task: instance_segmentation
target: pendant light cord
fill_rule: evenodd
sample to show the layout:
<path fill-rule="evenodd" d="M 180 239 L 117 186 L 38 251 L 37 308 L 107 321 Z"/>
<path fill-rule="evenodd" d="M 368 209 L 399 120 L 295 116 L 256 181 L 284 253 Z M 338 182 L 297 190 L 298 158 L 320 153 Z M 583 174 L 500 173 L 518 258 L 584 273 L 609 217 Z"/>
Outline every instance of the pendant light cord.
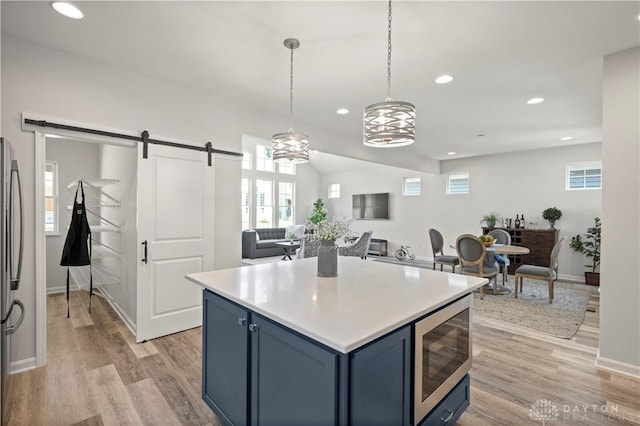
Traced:
<path fill-rule="evenodd" d="M 388 73 L 387 84 L 387 98 L 391 100 L 391 64 L 392 42 L 391 36 L 392 30 L 392 9 L 391 0 L 389 0 L 388 7 L 388 48 L 387 69 Z"/>
<path fill-rule="evenodd" d="M 291 48 L 290 61 L 290 122 L 289 129 L 290 133 L 293 133 L 293 78 L 293 48 Z"/>

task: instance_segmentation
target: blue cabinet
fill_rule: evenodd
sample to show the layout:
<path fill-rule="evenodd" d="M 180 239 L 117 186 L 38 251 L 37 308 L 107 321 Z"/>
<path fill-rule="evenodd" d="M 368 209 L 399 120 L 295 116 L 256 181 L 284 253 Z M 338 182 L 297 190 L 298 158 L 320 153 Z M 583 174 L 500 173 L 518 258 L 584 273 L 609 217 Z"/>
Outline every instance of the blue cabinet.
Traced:
<path fill-rule="evenodd" d="M 427 416 L 420 424 L 420 426 L 435 426 L 454 425 L 464 411 L 470 404 L 470 379 L 468 373 L 456 386 Z"/>
<path fill-rule="evenodd" d="M 203 316 L 203 375 L 202 394 L 205 401 L 226 425 L 410 425 L 411 403 L 411 326 L 404 327 L 348 354 L 340 353 L 205 289 Z"/>

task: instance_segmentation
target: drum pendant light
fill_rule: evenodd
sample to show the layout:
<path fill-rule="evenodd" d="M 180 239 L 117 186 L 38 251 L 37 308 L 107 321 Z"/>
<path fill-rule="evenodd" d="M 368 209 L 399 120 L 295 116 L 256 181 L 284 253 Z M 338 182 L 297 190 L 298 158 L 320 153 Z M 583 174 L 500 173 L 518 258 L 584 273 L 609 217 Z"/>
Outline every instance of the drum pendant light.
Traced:
<path fill-rule="evenodd" d="M 388 9 L 388 39 L 387 62 L 387 97 L 385 101 L 367 106 L 364 111 L 363 120 L 363 144 L 370 147 L 389 148 L 409 145 L 415 142 L 415 124 L 416 110 L 414 105 L 408 102 L 394 101 L 391 97 L 391 55 L 392 51 L 391 36 L 392 8 L 389 0 Z"/>
<path fill-rule="evenodd" d="M 296 39 L 292 38 L 287 38 L 284 42 L 285 47 L 291 50 L 290 75 L 290 123 L 288 132 L 274 134 L 272 137 L 273 157 L 274 161 L 284 163 L 297 164 L 304 163 L 309 161 L 309 137 L 300 133 L 296 133 L 293 129 L 293 50 L 300 46 L 300 42 Z"/>

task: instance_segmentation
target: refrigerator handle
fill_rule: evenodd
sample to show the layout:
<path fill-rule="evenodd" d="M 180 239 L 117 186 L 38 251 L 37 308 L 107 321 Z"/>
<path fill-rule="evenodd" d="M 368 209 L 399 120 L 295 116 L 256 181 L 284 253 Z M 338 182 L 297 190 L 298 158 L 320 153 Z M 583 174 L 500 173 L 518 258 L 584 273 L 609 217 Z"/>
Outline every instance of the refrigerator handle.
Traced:
<path fill-rule="evenodd" d="M 5 327 L 5 334 L 10 335 L 14 334 L 20 326 L 24 318 L 24 305 L 19 299 L 15 299 L 9 310 L 9 311 L 5 319 L 1 322 L 4 323 L 10 318 L 14 306 L 18 305 L 21 311 L 20 316 L 15 324 Z"/>
<path fill-rule="evenodd" d="M 20 225 L 20 234 L 18 260 L 16 275 L 13 275 L 13 258 L 12 254 L 13 248 L 11 238 L 9 241 L 9 255 L 10 285 L 10 290 L 17 290 L 20 283 L 22 269 L 24 242 L 24 222 L 23 199 L 22 188 L 20 176 L 19 165 L 17 160 L 12 160 L 11 167 L 10 192 L 9 197 L 9 232 L 13 233 L 13 176 L 15 172 L 18 190 Z"/>

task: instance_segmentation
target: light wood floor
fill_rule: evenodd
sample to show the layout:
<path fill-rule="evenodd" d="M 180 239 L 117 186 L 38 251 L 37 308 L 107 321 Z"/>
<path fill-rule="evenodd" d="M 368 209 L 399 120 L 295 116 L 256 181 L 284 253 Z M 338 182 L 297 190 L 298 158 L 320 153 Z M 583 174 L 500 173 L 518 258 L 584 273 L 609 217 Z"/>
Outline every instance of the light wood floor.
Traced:
<path fill-rule="evenodd" d="M 105 301 L 96 297 L 92 314 L 85 312 L 88 301 L 86 291 L 72 294 L 72 318 L 67 320 L 64 294 L 48 296 L 48 364 L 44 367 L 11 376 L 13 389 L 9 399 L 9 425 L 219 425 L 219 421 L 201 399 L 201 329 L 195 329 L 139 344 Z M 458 425 L 507 425 L 542 424 L 541 420 L 531 419 L 529 415 L 543 413 L 533 404 L 547 404 L 557 416 L 549 425 L 624 425 L 640 424 L 640 386 L 636 380 L 597 371 L 594 366 L 598 337 L 598 298 L 596 293 L 590 302 L 593 312 L 587 312 L 585 322 L 572 340 L 565 340 L 478 319 L 474 326 L 474 366 L 472 370 L 471 405 L 459 420 Z"/>

